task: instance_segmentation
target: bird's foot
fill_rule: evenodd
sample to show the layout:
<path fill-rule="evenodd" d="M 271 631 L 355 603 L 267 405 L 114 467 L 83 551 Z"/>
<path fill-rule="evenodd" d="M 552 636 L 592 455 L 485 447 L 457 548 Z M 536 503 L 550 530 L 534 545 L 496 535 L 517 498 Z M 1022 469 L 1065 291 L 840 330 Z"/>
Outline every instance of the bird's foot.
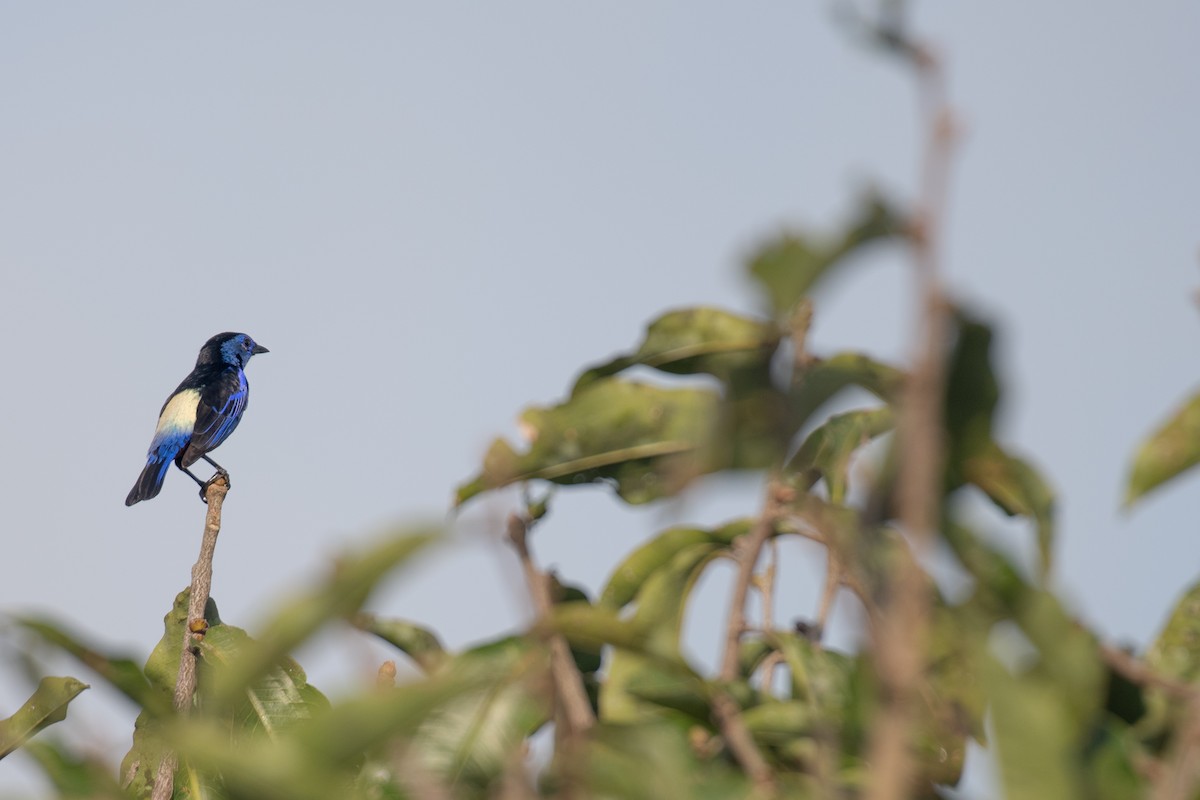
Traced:
<path fill-rule="evenodd" d="M 199 491 L 199 495 L 203 502 L 208 503 L 207 492 L 209 487 L 219 478 L 223 478 L 226 485 L 227 489 L 231 488 L 231 481 L 229 473 L 222 468 L 218 468 L 217 472 L 206 482 L 202 484 Z"/>

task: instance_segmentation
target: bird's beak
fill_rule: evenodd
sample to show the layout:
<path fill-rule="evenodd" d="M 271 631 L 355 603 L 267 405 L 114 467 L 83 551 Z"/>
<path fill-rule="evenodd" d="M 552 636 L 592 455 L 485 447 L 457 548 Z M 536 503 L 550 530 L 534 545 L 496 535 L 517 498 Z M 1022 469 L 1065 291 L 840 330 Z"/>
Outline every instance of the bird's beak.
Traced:
<path fill-rule="evenodd" d="M 270 352 L 267 348 L 260 345 L 256 343 L 251 352 L 253 354 L 261 354 Z"/>

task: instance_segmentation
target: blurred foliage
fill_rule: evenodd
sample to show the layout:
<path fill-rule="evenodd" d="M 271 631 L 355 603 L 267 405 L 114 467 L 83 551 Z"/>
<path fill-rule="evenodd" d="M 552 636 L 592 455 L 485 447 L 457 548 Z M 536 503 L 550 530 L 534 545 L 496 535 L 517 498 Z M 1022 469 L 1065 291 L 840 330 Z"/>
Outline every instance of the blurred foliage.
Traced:
<path fill-rule="evenodd" d="M 678 492 L 697 473 L 698 453 L 706 447 L 719 397 L 714 391 L 696 388 L 670 389 L 614 378 L 597 379 L 563 403 L 548 407 L 531 407 L 521 414 L 520 426 L 529 446 L 527 452 L 519 453 L 503 439 L 496 439 L 486 454 L 481 474 L 458 488 L 457 500 L 459 504 L 489 489 L 536 479 L 567 485 L 600 482 L 610 484 L 622 499 L 632 503 L 645 503 Z"/>
<path fill-rule="evenodd" d="M 806 296 L 819 280 L 863 246 L 876 241 L 899 237 L 908 226 L 900 212 L 879 194 L 872 191 L 863 197 L 851 221 L 835 235 L 787 234 L 767 242 L 749 260 L 748 273 L 759 285 L 776 317 L 785 318 L 802 298 Z"/>
<path fill-rule="evenodd" d="M 497 439 L 476 476 L 458 488 L 459 504 L 492 488 L 540 481 L 565 487 L 608 486 L 630 505 L 677 496 L 699 475 L 768 468 L 780 504 L 766 539 L 802 536 L 827 546 L 840 583 L 863 608 L 868 647 L 854 654 L 823 646 L 818 625 L 788 629 L 761 619 L 741 636 L 733 680 L 713 676 L 693 662 L 681 637 L 691 594 L 712 564 L 738 560 L 762 510 L 714 527 L 671 527 L 647 539 L 618 562 L 594 601 L 580 588 L 547 575 L 553 609 L 528 629 L 455 652 L 421 623 L 361 610 L 380 580 L 410 566 L 437 532 L 407 529 L 335 560 L 329 573 L 275 608 L 254 634 L 222 621 L 212 600 L 198 645 L 199 687 L 188 716 L 172 709 L 189 593 L 181 592 L 164 618 L 164 635 L 143 666 L 50 619 L 23 617 L 16 627 L 69 656 L 139 707 L 132 745 L 118 771 L 55 740 L 26 740 L 65 715 L 67 703 L 85 687 L 73 678 L 46 678 L 24 707 L 0 724 L 1 754 L 22 746 L 61 798 L 148 798 L 163 755 L 177 752 L 176 798 L 662 797 L 701 798 L 860 796 L 876 779 L 866 758 L 882 689 L 869 646 L 880 609 L 889 602 L 888 575 L 914 559 L 896 518 L 892 496 L 898 466 L 894 430 L 907 377 L 903 370 L 861 353 L 816 354 L 803 344 L 812 307 L 804 292 L 860 244 L 901 230 L 896 215 L 874 204 L 830 245 L 802 244 L 793 236 L 758 255 L 751 269 L 771 298 L 769 320 L 706 307 L 676 309 L 654 320 L 635 349 L 583 370 L 564 401 L 522 413 L 523 449 Z M 932 617 L 920 653 L 920 687 L 908 734 L 916 765 L 913 798 L 960 781 L 970 740 L 992 749 L 1007 798 L 1139 798 L 1172 765 L 1182 727 L 1194 723 L 1179 695 L 1200 678 L 1200 588 L 1185 596 L 1142 664 L 1154 681 L 1114 669 L 1097 639 L 1045 586 L 1054 546 L 1055 502 L 1048 480 L 998 439 L 996 413 L 1005 392 L 990 360 L 995 331 L 968 310 L 955 307 L 945 349 L 944 479 L 938 540 L 965 578 L 967 588 L 951 597 L 927 581 Z M 321 629 L 346 623 L 398 649 L 419 671 L 397 684 L 390 661 L 371 684 L 331 703 L 289 655 Z M 1000 512 L 1028 520 L 1037 567 L 1030 575 L 993 543 L 997 533 L 961 518 L 956 496 L 972 486 Z M 1142 492 L 1193 461 L 1175 442 L 1188 423 L 1186 413 L 1151 438 L 1134 469 Z M 564 734 L 552 644 L 562 636 L 596 723 L 573 738 Z M 772 776 L 768 791 L 748 773 L 716 703 L 732 697 L 738 721 Z M 829 404 L 850 388 L 864 389 L 876 402 L 830 414 Z M 531 763 L 530 743 L 555 730 L 552 755 Z M 549 516 L 548 494 L 525 509 L 530 522 Z M 635 381 L 623 374 L 636 366 L 658 378 Z M 679 376 L 699 376 L 711 383 L 678 385 Z"/>
<path fill-rule="evenodd" d="M 705 306 L 674 309 L 654 319 L 631 349 L 583 369 L 561 401 L 526 409 L 518 420 L 523 443 L 494 440 L 477 474 L 457 488 L 456 505 L 505 485 L 608 486 L 626 504 L 643 504 L 680 496 L 701 476 L 756 469 L 766 475 L 768 502 L 723 525 L 671 527 L 651 536 L 621 559 L 596 597 L 522 558 L 531 589 L 544 580 L 550 603 L 530 626 L 456 651 L 420 622 L 362 610 L 380 580 L 410 569 L 438 532 L 428 529 L 397 530 L 370 547 L 346 553 L 300 594 L 280 601 L 254 633 L 222 621 L 210 600 L 198 643 L 198 690 L 186 714 L 172 704 L 187 622 L 188 591 L 179 594 L 164 619 L 164 634 L 143 665 L 54 619 L 16 618 L 28 655 L 45 646 L 67 655 L 139 709 L 129 751 L 119 769 L 40 731 L 65 719 L 67 706 L 86 686 L 74 678 L 44 678 L 22 707 L 0 722 L 0 758 L 20 747 L 60 798 L 148 798 L 162 758 L 179 755 L 173 797 L 200 800 L 475 798 L 855 798 L 891 779 L 872 770 L 868 755 L 878 716 L 889 701 L 876 653 L 894 576 L 916 567 L 928 607 L 928 627 L 908 643 L 919 679 L 903 731 L 915 766 L 909 798 L 930 798 L 961 779 L 970 742 L 989 748 L 1008 799 L 1200 797 L 1193 752 L 1200 729 L 1200 585 L 1185 594 L 1145 657 L 1111 651 L 1049 588 L 1057 516 L 1054 490 L 1032 462 L 1009 451 L 996 416 L 1005 392 L 991 360 L 996 331 L 968 308 L 954 305 L 941 351 L 945 376 L 936 549 L 959 578 L 953 593 L 925 572 L 895 512 L 896 476 L 903 467 L 894 434 L 909 378 L 904 369 L 858 352 L 815 353 L 807 345 L 814 287 L 879 242 L 912 243 L 911 216 L 877 194 L 868 194 L 841 228 L 821 234 L 786 233 L 763 243 L 744 268 L 764 298 L 762 317 Z M 716 675 L 694 661 L 682 636 L 690 599 L 714 564 L 742 563 L 755 536 L 765 542 L 800 536 L 826 548 L 832 601 L 855 604 L 863 619 L 861 649 L 834 651 L 820 639 L 826 617 L 782 627 L 773 619 L 750 620 L 731 637 L 733 659 Z M 390 659 L 365 685 L 331 702 L 290 655 L 320 631 L 347 624 L 393 647 L 417 668 L 401 681 Z M 1146 441 L 1135 458 L 1125 500 L 1129 504 L 1200 461 L 1200 398 L 1192 399 Z M 987 499 L 996 512 L 1025 520 L 1029 537 L 1002 547 L 988 517 L 963 515 L 963 492 Z M 763 606 L 777 577 L 775 561 L 748 577 Z M 568 691 L 582 691 L 588 724 L 578 728 L 565 711 Z M 523 510 L 528 524 L 549 517 L 548 494 Z M 831 408 L 854 388 L 873 399 Z M 1008 554 L 1031 553 L 1034 568 Z M 897 27 L 888 42 L 906 41 Z"/>
<path fill-rule="evenodd" d="M 0 720 L 0 759 L 4 758 L 38 732 L 50 725 L 66 719 L 68 705 L 76 696 L 89 687 L 77 679 L 69 677 L 46 677 L 41 679 L 37 688 L 27 701 L 9 718 Z"/>
<path fill-rule="evenodd" d="M 1127 483 L 1124 503 L 1130 505 L 1152 490 L 1171 480 L 1200 462 L 1200 395 L 1195 395 L 1184 404 L 1143 443 L 1136 454 Z"/>

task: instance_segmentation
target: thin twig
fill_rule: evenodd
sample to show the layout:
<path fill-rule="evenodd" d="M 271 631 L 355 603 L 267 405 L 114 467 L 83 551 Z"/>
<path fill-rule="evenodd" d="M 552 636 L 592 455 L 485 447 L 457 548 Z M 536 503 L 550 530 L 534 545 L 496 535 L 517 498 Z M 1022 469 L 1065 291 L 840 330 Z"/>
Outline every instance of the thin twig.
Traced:
<path fill-rule="evenodd" d="M 565 723 L 565 730 L 560 733 L 572 738 L 590 729 L 595 723 L 595 717 L 580 673 L 574 662 L 566 638 L 560 634 L 551 634 L 548 638 L 552 674 L 558 706 L 562 713 L 560 724 Z M 507 535 L 517 554 L 523 569 L 538 620 L 547 621 L 552 614 L 553 604 L 550 594 L 547 575 L 540 571 L 534 563 L 528 545 L 527 537 L 530 519 L 513 512 L 508 518 Z"/>
<path fill-rule="evenodd" d="M 719 691 L 713 696 L 711 705 L 714 718 L 732 755 L 761 793 L 769 797 L 776 794 L 776 785 L 773 772 L 755 743 L 741 716 L 737 702 L 727 692 Z"/>
<path fill-rule="evenodd" d="M 1170 745 L 1165 756 L 1153 777 L 1152 790 L 1148 796 L 1153 800 L 1192 800 L 1200 787 L 1200 692 L 1193 690 L 1185 703 L 1183 720 L 1173 733 Z"/>
<path fill-rule="evenodd" d="M 528 755 L 528 744 L 523 744 L 513 752 L 507 760 L 500 778 L 500 784 L 495 800 L 535 800 L 537 795 L 530 783 L 530 777 L 526 762 Z"/>
<path fill-rule="evenodd" d="M 192 570 L 188 609 L 181 646 L 182 650 L 173 703 L 177 713 L 187 714 L 191 708 L 196 688 L 197 653 L 194 643 L 203 636 L 206 628 L 204 612 L 210 596 L 213 570 L 212 564 L 217 540 L 220 530 L 223 501 L 229 489 L 229 482 L 219 473 L 206 487 L 207 512 L 199 557 Z M 169 800 L 173 793 L 175 772 L 178 765 L 178 756 L 173 750 L 164 755 L 156 775 L 151 800 Z"/>
<path fill-rule="evenodd" d="M 778 545 L 775 539 L 768 539 L 767 546 L 769 552 L 768 563 L 762 572 L 754 576 L 753 584 L 761 596 L 762 610 L 762 621 L 761 626 L 764 631 L 774 630 L 774 598 L 779 559 Z M 782 658 L 778 651 L 773 651 L 766 658 L 761 668 L 762 692 L 770 693 L 775 664 L 781 663 Z"/>
<path fill-rule="evenodd" d="M 769 552 L 769 560 L 763 571 L 754 577 L 753 584 L 759 592 L 762 599 L 762 629 L 771 630 L 774 626 L 774 592 L 779 559 L 778 546 L 774 539 L 768 539 L 766 546 Z"/>
<path fill-rule="evenodd" d="M 453 800 L 452 794 L 431 771 L 426 763 L 415 750 L 408 750 L 400 761 L 400 768 L 397 772 L 398 781 L 405 791 L 406 796 L 410 796 L 418 800 Z"/>
<path fill-rule="evenodd" d="M 746 627 L 745 607 L 755 568 L 763 547 L 774 532 L 780 509 L 779 495 L 781 488 L 777 480 L 773 477 L 767 481 L 766 495 L 762 513 L 749 532 L 738 539 L 735 552 L 739 566 L 731 599 L 723 650 L 722 664 L 718 679 L 723 682 L 733 681 L 737 676 L 740 638 Z"/>
<path fill-rule="evenodd" d="M 735 556 L 739 565 L 731 600 L 719 680 L 724 683 L 731 683 L 737 677 L 740 638 L 746 629 L 745 607 L 749 590 L 754 578 L 754 570 L 765 544 L 774 533 L 782 506 L 781 499 L 786 490 L 773 475 L 768 481 L 762 513 L 750 531 L 736 541 Z M 730 752 L 761 794 L 772 798 L 776 793 L 774 773 L 755 743 L 742 718 L 737 702 L 726 691 L 717 691 L 711 702 L 713 718 L 720 730 Z M 769 628 L 772 622 L 765 618 L 764 626 Z"/>
<path fill-rule="evenodd" d="M 825 530 L 834 524 L 824 519 L 820 505 L 814 505 L 814 498 L 808 496 L 800 508 L 793 509 L 791 514 L 783 519 L 787 524 L 786 532 L 800 536 L 825 546 L 829 554 L 839 559 L 839 566 L 843 563 L 842 556 L 837 554 L 838 543 L 835 537 Z M 848 589 L 858 598 L 866 613 L 866 618 L 870 631 L 874 635 L 881 613 L 873 595 L 867 588 L 867 583 L 857 571 L 841 566 L 837 585 Z"/>
<path fill-rule="evenodd" d="M 822 643 L 838 590 L 842 584 L 842 572 L 837 554 L 832 547 L 826 547 L 827 562 L 825 579 L 816 617 L 816 634 L 814 638 L 818 644 Z"/>
<path fill-rule="evenodd" d="M 922 169 L 920 208 L 910 236 L 922 306 L 914 368 L 906 383 L 897 426 L 897 439 L 900 455 L 896 494 L 900 519 L 917 554 L 928 549 L 938 525 L 938 506 L 944 461 L 943 406 L 947 309 L 939 283 L 937 238 L 941 221 L 954 134 L 946 101 L 941 66 L 928 50 L 913 41 L 904 49 L 917 69 L 921 106 L 927 129 Z M 888 582 L 888 600 L 875 643 L 874 653 L 883 703 L 873 727 L 868 759 L 873 773 L 867 800 L 903 800 L 911 795 L 916 769 L 911 750 L 915 715 L 919 699 L 930 620 L 929 584 L 916 558 L 900 559 Z"/>
<path fill-rule="evenodd" d="M 1142 660 L 1123 650 L 1110 646 L 1102 645 L 1099 650 L 1102 661 L 1116 672 L 1137 685 L 1161 689 L 1177 698 L 1188 699 L 1195 695 L 1197 691 L 1194 686 L 1160 674 Z"/>
<path fill-rule="evenodd" d="M 760 690 L 764 695 L 769 694 L 772 690 L 773 678 L 776 668 L 785 663 L 785 658 L 782 653 L 777 650 L 774 650 L 766 655 L 759 667 L 760 679 Z"/>
<path fill-rule="evenodd" d="M 1171 737 L 1171 744 L 1162 761 L 1143 765 L 1143 771 L 1148 777 L 1152 786 L 1149 796 L 1152 800 L 1191 800 L 1200 788 L 1200 693 L 1195 686 L 1161 674 L 1144 662 L 1125 651 L 1109 646 L 1101 646 L 1100 655 L 1103 662 L 1128 680 L 1143 687 L 1158 689 L 1172 696 L 1176 704 L 1183 707 L 1183 718 Z"/>

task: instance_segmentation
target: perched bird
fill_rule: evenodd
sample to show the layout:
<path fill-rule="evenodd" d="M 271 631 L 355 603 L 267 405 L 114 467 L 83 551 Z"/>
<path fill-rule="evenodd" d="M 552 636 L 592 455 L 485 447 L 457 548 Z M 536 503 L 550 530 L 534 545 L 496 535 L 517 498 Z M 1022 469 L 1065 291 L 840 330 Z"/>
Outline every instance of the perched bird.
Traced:
<path fill-rule="evenodd" d="M 226 332 L 210 338 L 201 349 L 194 369 L 180 384 L 163 405 L 144 469 L 125 501 L 127 506 L 155 497 L 159 492 L 168 469 L 172 462 L 200 485 L 203 499 L 207 485 L 186 468 L 202 458 L 228 479 L 228 472 L 206 455 L 228 438 L 240 421 L 248 402 L 248 386 L 244 369 L 253 355 L 270 352 L 244 333 Z"/>

